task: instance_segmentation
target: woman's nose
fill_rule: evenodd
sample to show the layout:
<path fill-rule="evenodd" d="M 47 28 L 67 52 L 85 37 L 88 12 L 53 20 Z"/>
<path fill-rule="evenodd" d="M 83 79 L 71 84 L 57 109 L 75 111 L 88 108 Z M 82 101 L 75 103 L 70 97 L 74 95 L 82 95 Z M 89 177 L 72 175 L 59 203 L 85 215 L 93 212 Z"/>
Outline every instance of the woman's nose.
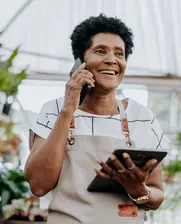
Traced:
<path fill-rule="evenodd" d="M 107 54 L 105 59 L 104 62 L 108 64 L 117 64 L 117 62 L 116 58 L 114 54 L 110 53 L 111 54 Z"/>

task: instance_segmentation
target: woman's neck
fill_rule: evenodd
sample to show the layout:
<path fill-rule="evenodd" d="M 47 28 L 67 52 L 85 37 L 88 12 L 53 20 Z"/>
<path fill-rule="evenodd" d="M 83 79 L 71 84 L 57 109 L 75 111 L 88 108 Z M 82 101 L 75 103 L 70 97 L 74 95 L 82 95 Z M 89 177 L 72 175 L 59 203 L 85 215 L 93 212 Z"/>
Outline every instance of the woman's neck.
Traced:
<path fill-rule="evenodd" d="M 116 98 L 116 92 L 112 92 L 107 94 L 97 94 L 93 92 L 91 92 L 87 94 L 83 102 L 78 108 L 86 112 L 98 115 L 108 115 L 119 114 L 119 111 Z"/>

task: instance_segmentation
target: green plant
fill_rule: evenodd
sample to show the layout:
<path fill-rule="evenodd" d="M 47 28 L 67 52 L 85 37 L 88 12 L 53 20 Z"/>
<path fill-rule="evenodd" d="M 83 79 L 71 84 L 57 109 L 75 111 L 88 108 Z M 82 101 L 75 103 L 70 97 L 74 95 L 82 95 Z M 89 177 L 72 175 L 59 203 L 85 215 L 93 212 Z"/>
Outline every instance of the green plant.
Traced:
<path fill-rule="evenodd" d="M 16 95 L 18 91 L 18 87 L 22 80 L 27 78 L 26 68 L 17 73 L 16 74 L 11 72 L 12 66 L 13 66 L 13 62 L 16 58 L 18 55 L 19 51 L 19 47 L 17 47 L 17 48 L 13 50 L 12 54 L 8 57 L 6 61 L 0 61 L 0 91 L 5 92 L 6 95 L 8 96 L 12 96 Z M 2 46 L 0 43 L 0 48 L 2 48 Z"/>
<path fill-rule="evenodd" d="M 0 211 L 2 211 L 2 207 L 10 203 L 12 199 L 18 199 L 23 198 L 29 193 L 29 189 L 26 181 L 24 177 L 23 171 L 19 169 L 14 170 L 5 168 L 6 169 L 1 170 L 0 175 Z"/>
<path fill-rule="evenodd" d="M 170 176 L 174 176 L 176 173 L 181 172 L 181 161 L 177 159 L 176 160 L 172 160 L 168 165 L 163 165 L 163 170 L 169 173 Z"/>
<path fill-rule="evenodd" d="M 170 160 L 167 164 L 163 164 L 163 171 L 165 172 L 166 178 L 166 182 L 169 183 L 169 182 L 171 183 L 173 182 L 173 178 L 177 173 L 181 172 L 181 162 L 180 158 L 181 152 L 181 132 L 178 132 L 176 136 L 177 145 L 178 147 L 178 151 L 176 156 L 174 160 Z"/>

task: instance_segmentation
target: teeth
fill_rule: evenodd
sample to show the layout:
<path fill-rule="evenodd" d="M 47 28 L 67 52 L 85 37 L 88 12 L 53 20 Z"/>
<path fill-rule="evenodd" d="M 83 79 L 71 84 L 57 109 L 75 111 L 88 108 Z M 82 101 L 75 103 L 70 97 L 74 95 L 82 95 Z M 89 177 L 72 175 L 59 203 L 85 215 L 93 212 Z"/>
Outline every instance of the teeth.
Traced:
<path fill-rule="evenodd" d="M 104 70 L 100 71 L 100 73 L 104 74 L 107 73 L 105 74 L 115 75 L 117 73 L 114 71 L 107 70 Z"/>

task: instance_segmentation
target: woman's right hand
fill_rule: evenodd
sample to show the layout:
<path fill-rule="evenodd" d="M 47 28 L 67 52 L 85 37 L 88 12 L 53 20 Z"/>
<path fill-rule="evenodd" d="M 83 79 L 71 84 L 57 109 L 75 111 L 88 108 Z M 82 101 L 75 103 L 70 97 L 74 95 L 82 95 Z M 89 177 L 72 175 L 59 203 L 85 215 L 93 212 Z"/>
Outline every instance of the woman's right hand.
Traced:
<path fill-rule="evenodd" d="M 87 84 L 91 86 L 89 87 L 93 87 L 95 86 L 94 84 L 95 80 L 93 78 L 93 74 L 87 70 L 85 70 L 86 64 L 87 63 L 83 63 L 72 75 L 71 79 L 66 83 L 65 97 L 64 104 L 64 109 L 69 110 L 72 112 L 73 112 L 77 109 L 78 109 L 80 98 L 80 94 L 83 86 Z"/>

